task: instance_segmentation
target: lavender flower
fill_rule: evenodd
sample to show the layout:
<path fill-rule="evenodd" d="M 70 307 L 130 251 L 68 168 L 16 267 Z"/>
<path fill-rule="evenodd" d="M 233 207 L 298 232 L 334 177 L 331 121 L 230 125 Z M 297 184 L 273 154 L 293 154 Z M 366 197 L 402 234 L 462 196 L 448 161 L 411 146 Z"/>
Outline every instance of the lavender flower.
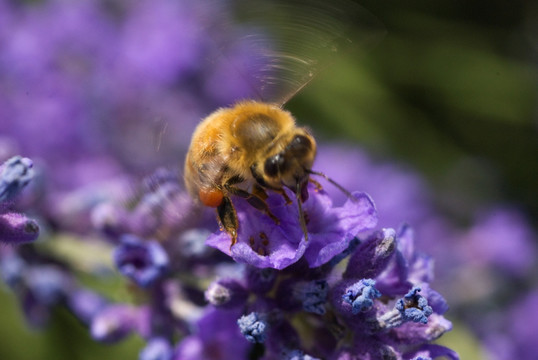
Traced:
<path fill-rule="evenodd" d="M 141 351 L 139 359 L 142 360 L 169 360 L 173 359 L 173 348 L 169 341 L 163 338 L 154 338 L 149 340 L 147 346 Z"/>
<path fill-rule="evenodd" d="M 157 241 L 144 241 L 132 235 L 124 235 L 120 240 L 120 244 L 116 249 L 114 253 L 114 258 L 116 265 L 121 273 L 132 280 L 141 287 L 148 287 L 165 275 L 168 270 L 169 262 L 169 257 Z"/>
<path fill-rule="evenodd" d="M 479 329 L 485 339 L 486 352 L 490 358 L 496 360 L 516 358 L 519 359 L 534 359 L 538 350 L 538 345 L 536 341 L 536 337 L 538 313 L 538 290 L 533 289 L 516 301 L 505 311 L 501 311 L 491 314 L 488 318 L 485 326 Z"/>
<path fill-rule="evenodd" d="M 374 300 L 382 295 L 375 287 L 375 281 L 371 279 L 361 279 L 360 281 L 348 287 L 342 297 L 344 301 L 352 306 L 352 313 L 356 314 L 364 310 L 366 310 L 372 307 L 374 303 L 373 300 Z"/>
<path fill-rule="evenodd" d="M 39 234 L 39 228 L 36 222 L 19 213 L 8 211 L 12 201 L 31 180 L 33 176 L 32 168 L 33 164 L 30 159 L 17 156 L 8 160 L 0 166 L 0 242 L 17 244 L 35 241 Z"/>
<path fill-rule="evenodd" d="M 427 324 L 428 318 L 433 312 L 432 307 L 428 305 L 427 299 L 417 294 L 421 289 L 418 287 L 413 287 L 404 297 L 398 300 L 394 308 L 399 311 L 404 321 L 414 321 L 412 322 Z"/>
<path fill-rule="evenodd" d="M 309 235 L 308 242 L 304 239 L 299 222 L 299 216 L 296 204 L 287 205 L 282 197 L 275 194 L 270 195 L 267 201 L 276 217 L 281 219 L 280 224 L 276 225 L 272 219 L 264 217 L 260 221 L 258 213 L 252 211 L 251 207 L 243 202 L 237 201 L 237 210 L 240 227 L 238 231 L 238 242 L 230 250 L 230 239 L 228 234 L 221 232 L 208 237 L 207 244 L 214 247 L 232 256 L 234 260 L 262 268 L 269 267 L 277 269 L 282 269 L 296 262 L 303 256 L 311 267 L 316 267 L 324 264 L 348 247 L 350 241 L 359 233 L 373 228 L 377 220 L 375 208 L 372 200 L 365 193 L 355 193 L 356 201 L 349 200 L 341 207 L 333 207 L 330 198 L 322 192 L 315 192 L 314 187 L 310 188 L 311 195 L 303 206 L 308 218 L 307 228 Z"/>
<path fill-rule="evenodd" d="M 146 335 L 147 331 L 145 327 L 147 323 L 148 309 L 144 307 L 139 308 L 127 305 L 110 305 L 105 307 L 97 314 L 93 317 L 90 330 L 91 335 L 95 340 L 103 342 L 115 342 L 124 338 L 132 332 L 136 332 L 142 335 Z"/>
<path fill-rule="evenodd" d="M 241 334 L 237 325 L 237 320 L 241 313 L 236 310 L 219 310 L 212 308 L 208 308 L 200 319 L 195 324 L 195 328 L 192 334 L 182 339 L 177 348 L 175 359 L 180 360 L 194 360 L 198 359 L 217 360 L 224 360 L 229 358 L 230 354 L 239 359 L 247 359 L 249 350 L 249 344 L 245 337 Z"/>
<path fill-rule="evenodd" d="M 33 176 L 32 168 L 33 164 L 31 160 L 27 158 L 24 158 L 17 156 L 6 161 L 0 168 L 0 203 L 10 200 L 22 190 L 29 182 Z"/>
<path fill-rule="evenodd" d="M 96 315 L 108 305 L 108 301 L 98 294 L 88 289 L 81 288 L 70 292 L 68 296 L 67 305 L 70 310 L 84 325 L 88 326 Z"/>
<path fill-rule="evenodd" d="M 25 215 L 16 213 L 5 213 L 0 215 L 0 241 L 4 243 L 10 243 L 17 244 L 35 241 L 39 234 L 39 227 L 35 221 L 26 217 Z"/>
<path fill-rule="evenodd" d="M 207 301 L 215 307 L 226 308 L 230 308 L 237 307 L 245 303 L 248 293 L 244 286 L 234 279 L 223 279 L 211 283 L 205 292 L 205 297 Z"/>
<path fill-rule="evenodd" d="M 239 327 L 241 332 L 249 342 L 254 343 L 264 343 L 266 335 L 266 330 L 268 326 L 267 322 L 262 318 L 264 317 L 255 312 L 249 313 L 251 314 L 241 316 L 237 321 Z"/>

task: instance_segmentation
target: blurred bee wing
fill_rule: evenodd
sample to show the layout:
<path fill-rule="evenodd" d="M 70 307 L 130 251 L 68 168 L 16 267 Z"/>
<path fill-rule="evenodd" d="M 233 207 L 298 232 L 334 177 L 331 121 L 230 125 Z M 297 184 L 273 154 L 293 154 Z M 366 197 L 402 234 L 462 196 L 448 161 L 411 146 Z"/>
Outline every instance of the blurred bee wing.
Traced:
<path fill-rule="evenodd" d="M 275 103 L 282 106 L 304 87 L 322 70 L 331 63 L 335 54 L 349 47 L 362 49 L 381 40 L 386 31 L 375 16 L 351 0 L 286 0 L 280 1 L 258 0 L 237 0 L 231 2 L 233 19 L 244 26 L 252 28 L 248 35 L 239 37 L 231 43 L 219 43 L 224 58 L 216 60 L 226 62 L 236 46 L 249 54 L 249 63 L 235 63 L 232 67 L 249 85 L 251 92 L 257 95 L 258 100 Z"/>

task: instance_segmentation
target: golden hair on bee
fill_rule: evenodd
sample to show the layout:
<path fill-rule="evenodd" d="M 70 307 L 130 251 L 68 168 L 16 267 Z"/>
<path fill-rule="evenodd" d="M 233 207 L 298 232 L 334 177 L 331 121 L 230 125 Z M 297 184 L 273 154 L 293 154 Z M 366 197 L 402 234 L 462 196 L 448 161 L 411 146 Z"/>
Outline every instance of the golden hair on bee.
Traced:
<path fill-rule="evenodd" d="M 292 203 L 284 190 L 285 186 L 295 193 L 302 214 L 301 202 L 306 200 L 308 194 L 306 188 L 316 152 L 316 142 L 308 129 L 296 126 L 295 118 L 287 111 L 274 104 L 254 101 L 242 101 L 229 108 L 222 108 L 209 115 L 199 124 L 194 132 L 186 159 L 184 173 L 186 187 L 191 196 L 207 206 L 216 207 L 219 220 L 224 228 L 232 236 L 232 245 L 236 242 L 238 224 L 236 212 L 230 197 L 234 195 L 244 198 L 255 208 L 265 213 L 278 223 L 278 219 L 272 214 L 265 201 L 267 197 L 266 190 L 274 191 L 284 196 L 287 202 Z M 303 215 L 301 215 L 301 223 L 306 237 L 306 226 Z"/>

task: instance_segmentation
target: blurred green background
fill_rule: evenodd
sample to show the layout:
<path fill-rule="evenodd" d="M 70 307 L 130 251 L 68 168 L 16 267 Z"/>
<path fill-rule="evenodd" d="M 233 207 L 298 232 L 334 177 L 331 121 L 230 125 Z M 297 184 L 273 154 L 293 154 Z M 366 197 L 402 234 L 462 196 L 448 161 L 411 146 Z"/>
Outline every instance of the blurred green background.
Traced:
<path fill-rule="evenodd" d="M 536 36 L 538 20 L 537 3 L 518 1 L 514 2 L 412 1 L 361 1 L 362 5 L 376 15 L 386 27 L 386 37 L 369 51 L 339 56 L 336 62 L 289 104 L 289 108 L 315 124 L 320 134 L 335 139 L 344 139 L 364 145 L 373 152 L 392 159 L 400 159 L 414 166 L 429 178 L 439 192 L 466 185 L 475 192 L 481 183 L 484 200 L 509 200 L 522 204 L 536 219 L 538 214 L 538 191 L 536 184 L 538 173 L 537 69 L 538 43 Z M 470 158 L 477 162 L 462 165 L 461 160 Z"/>
<path fill-rule="evenodd" d="M 360 4 L 377 16 L 386 28 L 386 36 L 366 52 L 361 49 L 352 49 L 339 55 L 332 66 L 318 75 L 310 85 L 290 101 L 287 107 L 304 123 L 310 124 L 321 139 L 357 143 L 369 150 L 374 157 L 404 161 L 423 173 L 440 195 L 440 206 L 450 213 L 473 211 L 459 208 L 469 196 L 481 204 L 501 201 L 518 204 L 529 213 L 531 219 L 538 219 L 538 142 L 537 71 L 535 63 L 538 58 L 538 3 L 529 1 L 398 1 L 360 1 Z M 0 328 L 0 359 L 135 359 L 143 343 L 136 337 L 116 345 L 104 345 L 93 342 L 85 330 L 67 312 L 57 311 L 49 327 L 42 330 L 31 329 L 25 323 L 14 296 L 7 291 L 1 291 L 2 321 Z M 480 350 L 475 338 L 462 327 L 447 336 L 441 342 L 461 352 L 462 359 L 480 359 Z M 453 199 L 453 189 L 458 189 L 459 198 Z"/>

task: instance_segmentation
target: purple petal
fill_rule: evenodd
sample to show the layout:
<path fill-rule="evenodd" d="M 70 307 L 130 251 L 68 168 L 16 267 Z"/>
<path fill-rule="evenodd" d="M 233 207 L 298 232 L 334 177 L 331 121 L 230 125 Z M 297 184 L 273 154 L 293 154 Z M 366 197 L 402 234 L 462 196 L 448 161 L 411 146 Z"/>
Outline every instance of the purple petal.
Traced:
<path fill-rule="evenodd" d="M 26 217 L 25 215 L 16 213 L 7 213 L 3 214 L 0 214 L 0 242 L 5 243 L 20 244 L 35 241 L 39 235 L 39 227 L 35 221 Z"/>
<path fill-rule="evenodd" d="M 383 271 L 389 262 L 396 248 L 395 230 L 391 229 L 384 229 L 375 233 L 359 245 L 350 259 L 345 273 L 343 278 L 354 278 L 358 279 L 369 278 L 375 278 Z"/>

